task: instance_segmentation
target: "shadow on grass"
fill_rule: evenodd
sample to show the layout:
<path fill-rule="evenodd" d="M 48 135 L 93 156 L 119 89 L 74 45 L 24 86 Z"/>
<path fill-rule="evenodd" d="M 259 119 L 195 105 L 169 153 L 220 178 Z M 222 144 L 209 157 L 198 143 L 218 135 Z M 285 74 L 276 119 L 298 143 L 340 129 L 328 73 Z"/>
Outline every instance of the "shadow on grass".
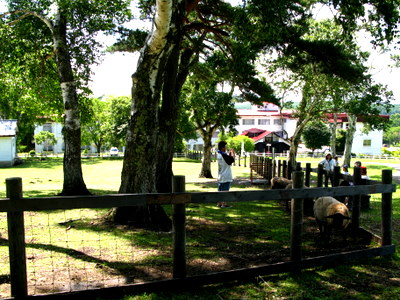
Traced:
<path fill-rule="evenodd" d="M 304 270 L 298 273 L 287 273 L 258 277 L 251 279 L 219 284 L 214 284 L 195 289 L 183 286 L 177 291 L 166 291 L 143 294 L 143 298 L 137 299 L 157 299 L 161 300 L 168 299 L 316 299 L 399 299 L 400 293 L 400 283 L 398 279 L 399 266 L 392 260 L 385 258 L 376 258 L 371 260 L 337 266 L 331 266 L 331 268 L 317 268 L 309 270 Z"/>
<path fill-rule="evenodd" d="M 246 266 L 250 264 L 265 261 L 272 258 L 279 261 L 282 254 L 283 245 L 288 243 L 288 226 L 282 226 L 282 217 L 287 220 L 287 216 L 271 203 L 253 203 L 235 203 L 234 207 L 227 209 L 220 209 L 213 204 L 207 205 L 188 205 L 187 230 L 188 242 L 188 274 L 195 274 L 207 273 L 211 271 L 219 271 Z M 57 227 L 66 229 L 71 240 L 80 239 L 84 231 L 98 233 L 102 241 L 97 242 L 84 251 L 78 248 L 72 249 L 44 243 L 28 243 L 27 247 L 48 251 L 63 253 L 79 261 L 92 262 L 106 268 L 105 272 L 126 276 L 127 280 L 133 277 L 143 280 L 155 280 L 163 278 L 161 274 L 171 273 L 172 233 L 163 233 L 103 223 L 100 217 L 107 213 L 108 209 L 97 209 L 93 215 L 85 212 L 74 214 L 73 210 L 70 215 L 80 218 L 56 224 Z M 126 240 L 135 249 L 146 254 L 136 264 L 107 260 L 107 252 L 100 259 L 90 254 L 93 249 L 109 247 L 100 243 L 119 240 Z M 50 211 L 45 214 L 54 215 L 56 221 L 60 211 Z M 158 269 L 160 272 L 144 272 L 147 268 Z M 171 206 L 165 206 L 166 213 L 171 214 Z M 34 196 L 41 196 L 39 191 Z M 8 242 L 3 239 L 3 245 Z M 53 219 L 50 215 L 47 219 Z M 74 265 L 73 260 L 70 265 Z"/>
<path fill-rule="evenodd" d="M 144 267 L 149 266 L 149 260 L 145 260 L 142 262 L 137 263 L 132 263 L 113 261 L 92 256 L 78 250 L 47 244 L 27 243 L 25 247 L 29 248 L 64 254 L 74 259 L 85 262 L 95 264 L 96 268 L 101 269 L 106 273 L 114 276 L 122 275 L 125 279 L 125 283 L 130 283 L 134 282 L 134 278 L 137 278 L 149 280 L 158 280 L 163 278 L 152 273 L 145 271 Z M 0 237 L 0 245 L 4 246 L 8 246 L 8 240 Z M 5 284 L 9 282 L 8 275 L 4 275 Z M 69 264 L 73 269 L 73 262 L 69 262 Z M 165 264 L 171 265 L 169 259 Z M 36 266 L 38 270 L 42 269 L 42 267 Z M 54 269 L 53 272 L 59 272 L 59 270 Z M 65 268 L 61 271 L 65 272 Z M 47 272 L 51 270 L 46 270 Z"/>

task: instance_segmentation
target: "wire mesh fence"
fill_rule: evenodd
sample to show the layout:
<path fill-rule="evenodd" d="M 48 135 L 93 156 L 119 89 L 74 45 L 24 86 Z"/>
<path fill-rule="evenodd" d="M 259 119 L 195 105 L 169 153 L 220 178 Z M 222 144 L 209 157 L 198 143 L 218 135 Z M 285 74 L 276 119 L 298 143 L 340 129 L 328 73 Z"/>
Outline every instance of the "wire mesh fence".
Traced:
<path fill-rule="evenodd" d="M 172 232 L 158 232 L 115 225 L 105 222 L 104 217 L 109 209 L 59 209 L 47 211 L 25 211 L 25 237 L 29 295 L 75 291 L 95 288 L 127 285 L 125 284 L 173 278 L 172 250 L 173 246 Z M 290 260 L 291 212 L 287 210 L 286 200 L 256 200 L 230 203 L 232 207 L 222 208 L 211 202 L 200 203 L 196 202 L 186 204 L 186 222 L 187 272 L 188 276 L 282 262 Z M 302 242 L 304 257 L 313 257 L 331 253 L 373 247 L 373 242 L 352 235 L 344 239 L 339 235 L 327 243 L 321 240 L 313 215 L 305 212 Z M 0 220 L 0 280 L 0 297 L 10 297 L 10 291 L 7 225 L 7 213 L 0 213 Z M 360 225 L 379 235 L 381 216 L 380 212 L 381 194 L 373 194 L 370 200 L 370 209 L 362 210 Z M 242 194 L 225 194 L 215 193 L 214 197 L 231 195 L 240 198 Z M 172 215 L 171 205 L 163 205 L 168 215 Z M 293 190 L 293 194 L 302 192 Z M 214 193 L 203 193 L 207 196 Z"/>
<path fill-rule="evenodd" d="M 144 230 L 132 229 L 125 226 L 113 226 L 104 222 L 105 210 L 83 209 L 76 210 L 64 210 L 45 212 L 25 212 L 25 233 L 28 286 L 28 294 L 33 295 L 82 290 L 102 287 L 119 286 L 131 283 L 159 279 L 170 278 L 172 273 L 170 251 L 172 242 L 170 233 L 157 233 Z M 0 232 L 1 236 L 0 253 L 0 297 L 10 297 L 10 291 L 8 241 L 6 221 L 6 213 L 1 213 L 0 218 Z M 169 265 L 164 268 L 157 268 L 160 264 Z"/>

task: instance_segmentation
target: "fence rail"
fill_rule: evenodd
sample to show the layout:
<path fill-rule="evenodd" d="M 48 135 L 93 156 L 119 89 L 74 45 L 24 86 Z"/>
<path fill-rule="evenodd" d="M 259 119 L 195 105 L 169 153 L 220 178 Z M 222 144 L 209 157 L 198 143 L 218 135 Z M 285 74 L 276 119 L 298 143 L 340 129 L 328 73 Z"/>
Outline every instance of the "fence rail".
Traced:
<path fill-rule="evenodd" d="M 382 237 L 381 241 L 382 251 L 376 251 L 380 256 L 394 253 L 394 247 L 386 248 L 392 244 L 392 229 L 391 225 L 392 203 L 392 194 L 396 189 L 396 185 L 392 184 L 392 170 L 382 170 L 382 182 L 371 185 L 358 185 L 346 187 L 318 188 L 303 189 L 304 171 L 293 171 L 294 189 L 290 190 L 238 191 L 224 192 L 210 192 L 186 193 L 184 188 L 186 179 L 182 176 L 174 176 L 174 192 L 163 194 L 117 194 L 97 196 L 81 196 L 33 198 L 22 198 L 22 178 L 6 178 L 7 198 L 0 200 L 0 212 L 7 212 L 10 262 L 11 292 L 12 297 L 22 297 L 27 296 L 27 276 L 24 231 L 24 211 L 41 211 L 63 209 L 123 207 L 128 206 L 140 206 L 152 204 L 173 204 L 172 218 L 173 222 L 173 277 L 186 279 L 186 204 L 191 203 L 203 204 L 221 202 L 236 202 L 280 200 L 292 199 L 291 222 L 291 262 L 298 262 L 304 261 L 306 266 L 307 260 L 302 259 L 301 249 L 302 239 L 302 225 L 303 213 L 302 204 L 303 198 L 326 196 L 336 196 L 370 194 L 382 193 Z M 353 211 L 352 221 L 358 226 L 360 216 L 357 210 L 357 203 L 359 203 L 359 197 L 355 197 L 355 205 Z"/>

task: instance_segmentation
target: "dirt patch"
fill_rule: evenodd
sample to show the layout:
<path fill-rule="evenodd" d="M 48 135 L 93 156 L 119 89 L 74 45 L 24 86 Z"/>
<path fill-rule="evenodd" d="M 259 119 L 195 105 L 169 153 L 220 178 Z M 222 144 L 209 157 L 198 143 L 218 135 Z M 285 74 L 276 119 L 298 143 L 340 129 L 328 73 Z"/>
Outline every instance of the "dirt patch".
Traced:
<path fill-rule="evenodd" d="M 121 286 L 126 284 L 166 279 L 172 278 L 172 240 L 171 233 L 157 233 L 121 226 L 102 225 L 92 220 L 85 223 L 81 217 L 72 224 L 65 225 L 65 232 L 80 230 L 85 234 L 89 231 L 99 232 L 98 239 L 84 242 L 70 240 L 68 245 L 40 244 L 33 236 L 27 247 L 29 295 L 59 292 L 65 292 L 112 286 Z M 244 268 L 289 261 L 290 257 L 289 215 L 283 206 L 263 207 L 263 213 L 259 216 L 260 204 L 246 204 L 246 220 L 242 215 L 239 204 L 235 204 L 233 208 L 219 209 L 214 206 L 194 206 L 189 210 L 196 210 L 193 214 L 189 214 L 187 221 L 187 276 Z M 321 240 L 314 218 L 307 215 L 304 219 L 303 246 L 303 257 L 313 257 L 368 248 L 372 243 L 372 238 L 363 232 L 348 232 L 344 239 L 342 233 L 334 233 L 328 244 Z M 10 297 L 9 276 L 0 276 L 0 297 Z M 110 242 L 99 245 L 99 240 L 110 238 Z M 7 247 L 9 242 L 2 237 L 1 245 Z M 271 224 L 266 224 L 261 218 L 271 220 Z M 57 241 L 58 236 L 54 236 L 52 240 Z"/>

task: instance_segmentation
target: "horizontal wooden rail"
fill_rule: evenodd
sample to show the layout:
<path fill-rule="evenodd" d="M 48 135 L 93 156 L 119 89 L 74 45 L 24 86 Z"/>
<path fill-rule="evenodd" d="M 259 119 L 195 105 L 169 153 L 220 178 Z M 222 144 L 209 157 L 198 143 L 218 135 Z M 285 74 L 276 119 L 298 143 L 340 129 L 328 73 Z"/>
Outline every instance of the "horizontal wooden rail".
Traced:
<path fill-rule="evenodd" d="M 65 196 L 45 197 L 23 198 L 16 202 L 6 198 L 0 200 L 0 212 L 32 211 L 65 209 L 94 208 L 103 208 L 133 206 L 141 206 L 149 204 L 159 204 L 163 205 L 170 204 L 205 203 L 228 202 L 235 202 L 258 201 L 306 198 L 314 198 L 324 196 L 347 196 L 363 194 L 391 193 L 396 191 L 396 184 L 377 184 L 371 185 L 322 188 L 310 188 L 286 190 L 266 190 L 244 191 L 214 192 L 180 193 L 148 194 L 118 194 L 82 196 Z"/>
<path fill-rule="evenodd" d="M 308 266 L 327 261 L 337 262 L 341 257 L 345 259 L 358 256 L 361 252 L 355 253 L 351 252 L 343 256 L 339 255 L 321 259 L 302 259 L 302 253 L 303 199 L 324 196 L 354 196 L 352 215 L 352 230 L 359 229 L 359 219 L 360 207 L 356 200 L 360 201 L 360 194 L 382 194 L 382 208 L 381 229 L 382 233 L 381 246 L 378 250 L 373 250 L 374 255 L 390 255 L 394 253 L 394 247 L 392 243 L 392 193 L 396 191 L 396 185 L 392 183 L 392 170 L 382 170 L 382 184 L 368 185 L 359 185 L 361 178 L 360 168 L 355 171 L 355 186 L 323 188 L 303 188 L 304 172 L 300 171 L 293 171 L 293 183 L 294 189 L 285 189 L 242 191 L 185 193 L 184 177 L 174 176 L 174 193 L 154 194 L 114 194 L 98 196 L 69 196 L 30 198 L 23 198 L 22 183 L 22 178 L 6 178 L 7 190 L 7 198 L 0 200 L 0 212 L 7 212 L 10 263 L 11 295 L 16 298 L 22 298 L 27 296 L 27 281 L 23 211 L 39 211 L 63 209 L 94 208 L 105 208 L 156 204 L 165 205 L 173 205 L 172 219 L 173 223 L 173 278 L 185 279 L 187 275 L 186 264 L 186 204 L 191 203 L 202 204 L 220 202 L 237 202 L 279 200 L 286 200 L 293 199 L 291 213 L 291 244 L 290 248 L 291 254 L 288 270 L 299 270 L 298 263 Z M 237 272 L 230 271 L 222 273 L 222 277 L 226 278 L 231 274 L 236 274 L 251 272 L 250 269 Z M 282 271 L 285 265 L 279 265 L 279 270 Z M 368 251 L 368 256 L 373 252 Z"/>

